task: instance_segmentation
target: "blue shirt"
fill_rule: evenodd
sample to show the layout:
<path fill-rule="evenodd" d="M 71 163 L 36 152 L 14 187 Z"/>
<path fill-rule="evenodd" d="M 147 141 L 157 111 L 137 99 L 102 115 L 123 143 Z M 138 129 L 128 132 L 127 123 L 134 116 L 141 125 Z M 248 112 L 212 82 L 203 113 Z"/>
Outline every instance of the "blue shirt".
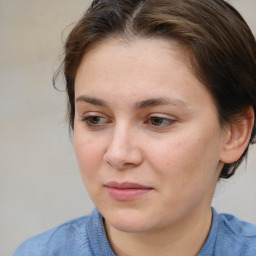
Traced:
<path fill-rule="evenodd" d="M 51 230 L 36 236 L 28 240 L 21 245 L 14 254 L 13 256 L 115 256 L 107 238 L 103 223 L 103 218 L 96 208 L 91 215 L 82 217 L 65 223 Z M 256 226 L 247 222 L 241 221 L 232 215 L 228 214 L 218 214 L 213 208 L 213 219 L 210 232 L 206 241 L 198 256 L 256 256 Z"/>

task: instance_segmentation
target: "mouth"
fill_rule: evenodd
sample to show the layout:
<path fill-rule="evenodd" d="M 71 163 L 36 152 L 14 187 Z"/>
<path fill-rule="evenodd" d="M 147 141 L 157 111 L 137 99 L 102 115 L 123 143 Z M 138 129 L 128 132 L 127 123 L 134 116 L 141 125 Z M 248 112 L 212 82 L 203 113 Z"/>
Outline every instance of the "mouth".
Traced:
<path fill-rule="evenodd" d="M 116 182 L 110 182 L 106 184 L 105 185 L 105 186 L 110 196 L 114 199 L 118 201 L 129 201 L 134 200 L 148 193 L 153 189 L 152 187 L 148 187 L 140 184 L 127 182 L 120 183 Z"/>

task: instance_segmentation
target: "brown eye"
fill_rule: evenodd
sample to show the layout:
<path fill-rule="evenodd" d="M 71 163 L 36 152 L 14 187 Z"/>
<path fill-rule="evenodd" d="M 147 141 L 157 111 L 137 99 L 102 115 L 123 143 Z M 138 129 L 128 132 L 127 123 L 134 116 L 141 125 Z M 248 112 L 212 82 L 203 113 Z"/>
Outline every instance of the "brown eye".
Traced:
<path fill-rule="evenodd" d="M 87 117 L 83 117 L 82 120 L 83 121 L 87 123 L 89 125 L 99 125 L 103 124 L 107 122 L 106 118 L 99 116 L 85 116 Z"/>
<path fill-rule="evenodd" d="M 167 126 L 173 123 L 175 121 L 167 118 L 166 118 L 155 116 L 157 117 L 151 117 L 150 119 L 150 123 L 154 126 Z"/>

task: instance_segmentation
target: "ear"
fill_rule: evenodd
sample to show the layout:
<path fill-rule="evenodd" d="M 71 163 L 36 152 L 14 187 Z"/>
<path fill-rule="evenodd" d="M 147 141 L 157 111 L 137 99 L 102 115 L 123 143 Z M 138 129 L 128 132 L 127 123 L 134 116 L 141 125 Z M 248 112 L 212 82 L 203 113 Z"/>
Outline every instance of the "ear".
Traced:
<path fill-rule="evenodd" d="M 254 111 L 252 106 L 249 106 L 244 112 L 239 118 L 240 119 L 230 124 L 229 128 L 227 130 L 225 137 L 225 141 L 223 149 L 221 153 L 220 160 L 221 162 L 226 163 L 232 163 L 238 160 L 244 152 L 248 146 L 251 135 L 252 129 L 253 129 L 255 114 L 254 116 Z"/>

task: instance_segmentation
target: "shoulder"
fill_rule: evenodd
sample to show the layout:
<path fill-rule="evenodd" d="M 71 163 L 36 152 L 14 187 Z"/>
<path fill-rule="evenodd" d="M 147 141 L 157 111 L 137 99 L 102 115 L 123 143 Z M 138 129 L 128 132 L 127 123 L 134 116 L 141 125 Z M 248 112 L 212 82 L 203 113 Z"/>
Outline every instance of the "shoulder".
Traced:
<path fill-rule="evenodd" d="M 250 223 L 240 220 L 234 216 L 230 214 L 223 213 L 219 214 L 212 207 L 213 216 L 211 228 L 210 232 L 206 241 L 198 256 L 221 256 L 223 255 L 228 256 L 256 256 L 256 226 Z"/>
<path fill-rule="evenodd" d="M 48 231 L 31 238 L 24 242 L 16 251 L 13 256 L 27 256 L 60 255 L 80 255 L 82 253 L 86 255 L 90 255 L 90 250 L 88 234 L 86 226 L 90 220 L 90 216 L 85 216 L 67 222 L 60 225 Z"/>
<path fill-rule="evenodd" d="M 73 256 L 83 256 L 81 255 L 91 256 L 95 255 L 100 256 L 115 256 L 115 255 L 108 241 L 104 226 L 104 219 L 96 208 L 91 215 L 78 218 L 67 222 L 53 229 L 29 239 L 20 246 L 14 254 L 13 256 L 60 256 L 64 255 Z"/>
<path fill-rule="evenodd" d="M 225 255 L 229 255 L 236 256 L 234 255 L 255 256 L 256 254 L 256 226 L 251 223 L 244 221 L 240 220 L 236 217 L 230 214 L 219 214 L 218 219 L 218 233 L 216 243 L 216 251 L 221 251 L 225 250 Z"/>
<path fill-rule="evenodd" d="M 224 230 L 226 229 L 233 233 L 235 235 L 237 235 L 243 237 L 249 237 L 256 238 L 256 225 L 253 224 L 245 221 L 240 220 L 236 217 L 234 215 L 228 214 L 222 213 L 224 214 L 219 214 L 219 219 L 220 227 Z"/>

